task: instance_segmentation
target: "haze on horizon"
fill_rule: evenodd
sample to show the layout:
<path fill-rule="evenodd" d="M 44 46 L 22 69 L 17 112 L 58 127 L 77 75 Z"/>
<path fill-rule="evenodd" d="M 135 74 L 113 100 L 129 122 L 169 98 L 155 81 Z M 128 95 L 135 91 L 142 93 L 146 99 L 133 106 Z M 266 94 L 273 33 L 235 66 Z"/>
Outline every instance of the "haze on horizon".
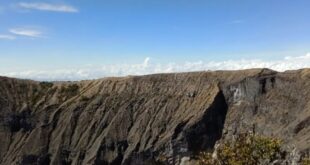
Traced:
<path fill-rule="evenodd" d="M 158 0 L 154 1 L 136 0 L 95 0 L 91 2 L 79 0 L 36 0 L 1 0 L 0 5 L 0 75 L 39 80 L 73 80 L 90 79 L 111 76 L 139 75 L 155 73 L 214 70 L 222 69 L 229 70 L 253 68 L 268 68 L 280 71 L 310 67 L 310 15 L 309 11 L 310 1 L 306 0 L 291 1 L 287 0 L 197 0 L 193 1 L 185 0 Z"/>

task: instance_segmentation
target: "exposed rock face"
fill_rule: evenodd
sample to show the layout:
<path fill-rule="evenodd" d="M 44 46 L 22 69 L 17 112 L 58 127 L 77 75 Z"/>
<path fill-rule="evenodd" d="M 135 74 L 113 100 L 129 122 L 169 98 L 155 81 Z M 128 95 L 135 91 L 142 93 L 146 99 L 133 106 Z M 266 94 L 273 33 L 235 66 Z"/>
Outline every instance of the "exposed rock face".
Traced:
<path fill-rule="evenodd" d="M 114 165 L 123 164 L 127 165 L 158 164 L 184 164 L 196 153 L 203 150 L 213 149 L 216 142 L 221 139 L 230 139 L 236 134 L 250 131 L 264 135 L 277 137 L 281 139 L 289 146 L 295 146 L 297 150 L 302 151 L 310 150 L 310 70 L 302 70 L 279 73 L 265 69 L 253 69 L 255 70 L 205 72 L 165 74 L 119 78 L 109 78 L 91 81 L 43 83 L 2 77 L 0 83 L 0 164 L 99 164 Z"/>

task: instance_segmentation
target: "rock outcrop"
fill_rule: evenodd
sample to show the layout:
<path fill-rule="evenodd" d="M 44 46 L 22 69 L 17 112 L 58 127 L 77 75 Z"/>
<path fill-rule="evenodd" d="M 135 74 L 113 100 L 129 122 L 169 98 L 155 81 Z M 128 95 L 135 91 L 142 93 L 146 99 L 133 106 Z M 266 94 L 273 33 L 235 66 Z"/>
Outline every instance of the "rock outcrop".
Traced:
<path fill-rule="evenodd" d="M 220 140 L 233 138 L 237 133 L 250 132 L 280 138 L 289 147 L 293 147 L 302 153 L 310 150 L 310 70 L 289 71 L 280 73 L 266 69 L 253 69 L 251 70 L 203 72 L 134 76 L 119 78 L 106 78 L 102 79 L 76 82 L 40 82 L 0 77 L 0 164 L 8 165 L 13 164 L 61 164 L 65 165 L 70 164 L 78 165 L 91 164 L 113 165 L 176 164 L 190 160 L 192 156 L 201 151 L 213 149 L 216 143 Z"/>

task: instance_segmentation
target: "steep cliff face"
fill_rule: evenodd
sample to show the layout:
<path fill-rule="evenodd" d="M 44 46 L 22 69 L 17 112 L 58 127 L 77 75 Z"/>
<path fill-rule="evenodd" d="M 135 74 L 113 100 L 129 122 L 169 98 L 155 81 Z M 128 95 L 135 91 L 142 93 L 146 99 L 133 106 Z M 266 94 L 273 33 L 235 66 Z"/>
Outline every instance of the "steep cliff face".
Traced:
<path fill-rule="evenodd" d="M 166 74 L 117 78 L 108 78 L 90 81 L 49 83 L 15 79 L 2 77 L 0 83 L 0 164 L 108 164 L 112 165 L 123 164 L 180 164 L 182 160 L 187 159 L 203 150 L 212 150 L 216 142 L 222 139 L 230 139 L 236 134 L 250 131 L 265 135 L 278 137 L 284 140 L 285 144 L 295 146 L 298 150 L 303 151 L 310 148 L 310 101 L 310 70 L 302 70 L 279 73 L 265 69 L 254 69 L 252 70 L 205 72 Z"/>

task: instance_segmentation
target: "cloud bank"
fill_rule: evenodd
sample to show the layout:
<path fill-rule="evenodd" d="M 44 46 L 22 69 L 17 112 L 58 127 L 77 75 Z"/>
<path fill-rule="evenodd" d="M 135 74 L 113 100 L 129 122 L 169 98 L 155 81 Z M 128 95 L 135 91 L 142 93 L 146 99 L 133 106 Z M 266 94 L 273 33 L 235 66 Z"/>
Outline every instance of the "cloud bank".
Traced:
<path fill-rule="evenodd" d="M 37 10 L 44 11 L 61 12 L 74 13 L 78 12 L 78 9 L 72 6 L 62 4 L 58 4 L 40 3 L 34 3 L 20 2 L 19 4 L 18 2 L 18 7 L 25 9 Z"/>
<path fill-rule="evenodd" d="M 152 59 L 148 57 L 141 63 L 135 64 L 120 64 L 114 65 L 92 66 L 87 66 L 75 68 L 66 69 L 44 70 L 32 70 L 17 72 L 3 72 L 2 74 L 0 70 L 0 75 L 12 77 L 24 78 L 38 80 L 73 80 L 94 79 L 98 78 L 116 76 L 139 75 L 158 73 L 182 72 L 195 71 L 220 70 L 234 70 L 254 68 L 269 68 L 277 71 L 281 71 L 305 68 L 310 67 L 310 53 L 303 56 L 287 57 L 280 60 L 270 61 L 256 59 L 252 60 L 238 60 L 216 61 L 199 61 L 195 62 L 175 63 L 162 64 L 158 63 L 152 63 Z"/>

